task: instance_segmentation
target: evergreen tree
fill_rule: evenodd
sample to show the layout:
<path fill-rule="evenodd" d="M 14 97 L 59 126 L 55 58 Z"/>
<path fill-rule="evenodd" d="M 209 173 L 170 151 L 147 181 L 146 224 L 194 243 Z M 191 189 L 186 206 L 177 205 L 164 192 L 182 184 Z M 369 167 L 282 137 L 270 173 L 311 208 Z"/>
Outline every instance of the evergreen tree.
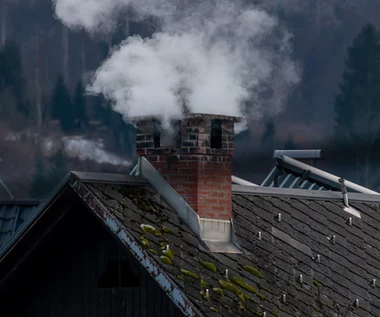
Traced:
<path fill-rule="evenodd" d="M 21 59 L 21 55 L 18 45 L 13 41 L 7 41 L 3 47 L 0 52 L 0 92 L 7 87 L 11 87 L 13 91 L 15 96 L 18 99 L 19 103 L 22 99 L 25 87 L 25 79 L 23 75 Z"/>
<path fill-rule="evenodd" d="M 275 128 L 274 121 L 270 119 L 266 124 L 265 129 L 262 136 L 262 144 L 265 145 L 269 146 L 274 151 L 276 134 Z"/>
<path fill-rule="evenodd" d="M 297 148 L 296 144 L 295 144 L 292 136 L 289 136 L 289 137 L 285 143 L 284 144 L 284 149 L 287 150 L 296 150 Z"/>
<path fill-rule="evenodd" d="M 366 186 L 370 186 L 369 174 L 374 156 L 374 149 L 379 142 L 380 132 L 380 47 L 379 42 L 380 38 L 379 33 L 372 24 L 367 24 L 362 29 L 358 36 L 356 36 L 348 50 L 348 56 L 345 62 L 345 68 L 342 82 L 340 86 L 340 91 L 336 96 L 335 100 L 336 122 L 336 129 L 337 137 L 343 142 L 352 144 L 353 148 L 357 147 L 355 151 L 357 168 L 357 181 L 362 183 Z"/>
<path fill-rule="evenodd" d="M 101 95 L 96 95 L 98 96 L 93 97 L 93 119 L 96 120 L 100 120 L 104 122 L 105 124 L 108 120 L 108 117 L 110 113 L 110 106 L 108 101 Z"/>
<path fill-rule="evenodd" d="M 75 116 L 70 98 L 69 92 L 64 82 L 64 79 L 62 75 L 59 75 L 56 82 L 53 93 L 52 97 L 51 106 L 51 114 L 52 118 L 60 121 L 63 131 L 69 132 L 73 129 L 74 125 Z"/>
<path fill-rule="evenodd" d="M 73 105 L 75 112 L 75 117 L 77 121 L 78 126 L 83 128 L 87 127 L 88 123 L 87 111 L 86 102 L 85 90 L 83 85 L 81 81 L 79 81 L 76 87 L 73 99 Z"/>
<path fill-rule="evenodd" d="M 33 176 L 32 183 L 31 196 L 34 198 L 43 198 L 47 194 L 46 175 L 46 171 L 45 167 L 46 163 L 43 155 L 41 151 L 39 150 L 38 150 L 35 156 L 35 168 Z"/>
<path fill-rule="evenodd" d="M 0 110 L 2 119 L 10 120 L 12 125 L 20 125 L 24 128 L 25 124 L 17 114 L 21 113 L 24 117 L 28 117 L 31 112 L 31 105 L 26 101 L 24 96 L 26 84 L 26 80 L 23 74 L 20 49 L 14 41 L 7 41 L 0 51 L 0 89 L 1 97 L 0 104 L 1 102 Z"/>
<path fill-rule="evenodd" d="M 67 159 L 63 150 L 61 149 L 56 152 L 56 153 L 53 158 L 53 162 L 51 171 L 49 177 L 48 181 L 51 185 L 52 187 L 57 185 L 62 178 L 69 172 Z"/>

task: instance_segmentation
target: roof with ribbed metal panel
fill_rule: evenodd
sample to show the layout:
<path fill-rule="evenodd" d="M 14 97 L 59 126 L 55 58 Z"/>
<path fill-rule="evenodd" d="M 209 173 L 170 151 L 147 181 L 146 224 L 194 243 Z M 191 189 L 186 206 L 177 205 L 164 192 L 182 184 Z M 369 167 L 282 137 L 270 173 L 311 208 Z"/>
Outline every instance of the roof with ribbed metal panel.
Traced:
<path fill-rule="evenodd" d="M 276 158 L 276 165 L 263 182 L 261 186 L 265 187 L 294 188 L 310 190 L 329 191 L 341 191 L 341 186 L 339 182 L 339 177 L 321 170 L 313 166 L 304 163 L 291 157 L 282 154 L 275 151 L 274 157 Z M 346 184 L 348 192 L 352 192 L 372 194 L 380 194 L 352 182 L 346 181 Z M 315 158 L 310 158 L 311 160 L 315 160 Z"/>
<path fill-rule="evenodd" d="M 39 204 L 39 201 L 6 201 L 4 202 L 0 202 L 0 251 L 4 248 L 7 243 L 11 240 L 12 236 L 16 233 L 22 228 L 24 223 L 25 223 L 29 220 L 36 210 L 36 208 Z"/>

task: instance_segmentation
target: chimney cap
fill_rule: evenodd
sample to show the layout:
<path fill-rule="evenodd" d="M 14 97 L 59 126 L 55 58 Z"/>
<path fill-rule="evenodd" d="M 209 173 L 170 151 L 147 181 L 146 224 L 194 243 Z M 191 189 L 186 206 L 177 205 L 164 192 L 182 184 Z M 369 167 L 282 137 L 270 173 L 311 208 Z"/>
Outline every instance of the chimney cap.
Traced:
<path fill-rule="evenodd" d="M 240 122 L 244 119 L 241 117 L 233 116 L 216 114 L 196 113 L 191 113 L 189 114 L 185 114 L 181 117 L 177 117 L 178 120 L 191 119 L 199 118 L 204 119 L 216 119 L 226 121 L 236 122 Z M 133 123 L 150 121 L 153 120 L 160 120 L 159 116 L 149 115 L 145 116 L 136 116 L 128 118 L 129 121 Z"/>

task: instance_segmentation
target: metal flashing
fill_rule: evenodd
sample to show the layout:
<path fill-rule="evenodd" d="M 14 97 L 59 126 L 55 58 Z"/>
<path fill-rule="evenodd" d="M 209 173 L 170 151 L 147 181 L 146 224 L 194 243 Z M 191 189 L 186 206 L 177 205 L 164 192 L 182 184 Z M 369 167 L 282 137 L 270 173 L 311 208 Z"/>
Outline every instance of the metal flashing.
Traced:
<path fill-rule="evenodd" d="M 323 184 L 325 180 L 334 183 L 336 188 L 340 189 L 339 177 L 316 168 L 284 155 L 278 158 L 284 163 L 290 165 L 303 171 L 307 170 L 311 171 L 309 177 L 317 181 L 321 181 Z M 376 195 L 380 195 L 380 193 L 376 192 L 364 187 L 349 181 L 346 181 L 345 183 L 347 187 L 355 191 L 363 193 Z"/>
<path fill-rule="evenodd" d="M 318 150 L 314 149 L 316 150 L 275 150 L 273 154 L 273 158 L 280 158 L 281 156 L 285 156 L 293 158 L 308 160 L 311 159 L 323 159 L 323 154 L 322 150 Z"/>
<path fill-rule="evenodd" d="M 285 155 L 276 156 L 276 165 L 262 183 L 261 186 L 264 187 L 298 188 L 309 191 L 309 190 L 330 191 L 340 191 L 341 187 L 339 183 L 339 177 L 321 170 L 317 168 L 294 159 Z M 347 190 L 351 193 L 357 192 L 375 195 L 380 195 L 380 193 L 376 192 L 352 182 L 346 181 Z"/>
<path fill-rule="evenodd" d="M 146 185 L 147 183 L 145 179 L 141 177 L 122 174 L 101 173 L 97 173 L 83 172 L 72 171 L 71 174 L 78 179 L 79 179 L 84 183 L 92 183 L 123 184 L 142 185 Z"/>
<path fill-rule="evenodd" d="M 182 312 L 186 316 L 203 316 L 190 300 L 186 297 L 176 284 L 146 251 L 140 245 L 128 232 L 124 226 L 117 217 L 110 212 L 108 210 L 80 180 L 71 180 L 70 185 L 83 201 L 91 210 L 119 240 L 139 262 L 159 285 L 173 302 Z"/>
<path fill-rule="evenodd" d="M 292 198 L 298 198 L 318 200 L 327 200 L 342 201 L 341 192 L 335 191 L 311 190 L 307 190 L 292 188 L 285 188 L 267 187 L 257 186 L 259 187 L 236 185 L 232 185 L 232 189 L 233 195 L 237 195 L 242 194 L 246 195 L 267 196 L 285 197 Z M 350 201 L 359 202 L 376 203 L 380 203 L 380 195 L 376 195 L 361 193 L 350 193 Z"/>
<path fill-rule="evenodd" d="M 235 176 L 233 176 L 231 177 L 232 183 L 234 183 L 239 185 L 252 186 L 259 186 L 259 185 L 252 183 L 248 181 Z"/>
<path fill-rule="evenodd" d="M 197 236 L 205 247 L 207 251 L 212 252 L 235 253 L 242 253 L 235 242 L 234 236 L 233 223 L 230 221 L 200 218 L 190 205 L 185 201 L 153 166 L 146 158 L 142 157 L 141 156 L 136 166 L 133 170 L 135 176 L 141 176 L 146 179 L 177 213 L 181 219 Z"/>

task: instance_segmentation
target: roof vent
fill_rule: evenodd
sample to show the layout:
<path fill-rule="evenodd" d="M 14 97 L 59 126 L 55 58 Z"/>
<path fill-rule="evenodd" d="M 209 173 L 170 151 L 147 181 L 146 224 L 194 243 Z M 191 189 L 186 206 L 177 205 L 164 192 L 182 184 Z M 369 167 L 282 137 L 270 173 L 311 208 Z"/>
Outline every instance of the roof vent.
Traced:
<path fill-rule="evenodd" d="M 345 179 L 343 178 L 341 178 L 338 180 L 341 186 L 341 192 L 342 190 L 344 208 L 343 209 L 347 212 L 359 218 L 361 218 L 361 215 L 359 211 L 349 205 L 349 202 L 347 188 L 345 184 Z M 351 222 L 352 224 L 352 219 Z"/>

